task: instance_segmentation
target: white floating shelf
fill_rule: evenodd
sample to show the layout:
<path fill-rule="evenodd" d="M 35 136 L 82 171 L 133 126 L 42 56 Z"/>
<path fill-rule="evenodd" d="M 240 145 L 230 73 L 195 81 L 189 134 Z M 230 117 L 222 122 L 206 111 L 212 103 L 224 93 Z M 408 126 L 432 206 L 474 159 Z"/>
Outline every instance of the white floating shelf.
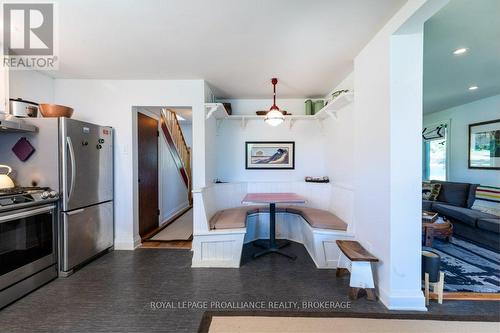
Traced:
<path fill-rule="evenodd" d="M 211 117 L 213 116 L 217 119 L 225 119 L 229 116 L 225 108 L 222 103 L 205 103 L 206 114 L 206 118 L 207 120 Z"/>
<path fill-rule="evenodd" d="M 285 121 L 289 120 L 290 128 L 292 127 L 294 122 L 298 120 L 323 120 L 329 117 L 337 118 L 337 112 L 352 102 L 354 97 L 354 93 L 350 92 L 342 94 L 329 103 L 314 115 L 291 115 L 285 116 Z M 220 121 L 225 119 L 232 120 L 240 120 L 245 127 L 247 120 L 264 120 L 265 116 L 251 115 L 228 115 L 222 103 L 205 103 L 206 113 L 206 120 L 213 116 Z"/>
<path fill-rule="evenodd" d="M 314 117 L 321 120 L 329 117 L 330 115 L 337 119 L 337 112 L 346 106 L 353 102 L 354 96 L 353 92 L 348 92 L 340 95 L 333 100 L 324 107 L 313 116 Z"/>

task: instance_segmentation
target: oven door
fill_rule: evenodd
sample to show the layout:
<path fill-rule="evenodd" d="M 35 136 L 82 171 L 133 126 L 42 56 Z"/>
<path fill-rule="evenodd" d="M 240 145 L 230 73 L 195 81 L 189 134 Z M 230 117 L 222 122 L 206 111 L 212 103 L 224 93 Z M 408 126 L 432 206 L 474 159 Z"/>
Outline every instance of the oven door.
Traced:
<path fill-rule="evenodd" d="M 55 219 L 56 215 L 55 209 L 55 205 L 46 205 L 48 206 L 34 207 L 0 213 L 0 290 L 1 290 L 46 268 L 56 263 Z"/>

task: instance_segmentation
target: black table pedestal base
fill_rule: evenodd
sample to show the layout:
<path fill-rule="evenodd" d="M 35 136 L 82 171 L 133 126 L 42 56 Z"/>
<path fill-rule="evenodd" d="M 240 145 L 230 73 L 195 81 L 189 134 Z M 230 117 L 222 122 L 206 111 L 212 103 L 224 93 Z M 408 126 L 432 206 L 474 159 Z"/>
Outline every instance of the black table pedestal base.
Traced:
<path fill-rule="evenodd" d="M 295 255 L 288 254 L 280 250 L 280 249 L 289 245 L 291 243 L 288 241 L 280 241 L 276 240 L 275 233 L 276 210 L 276 206 L 273 202 L 270 205 L 270 236 L 269 240 L 258 240 L 253 243 L 256 246 L 264 249 L 265 250 L 254 254 L 253 257 L 256 258 L 269 254 L 274 253 L 287 257 L 293 260 L 297 259 Z"/>
<path fill-rule="evenodd" d="M 270 243 L 270 240 L 264 239 L 260 239 L 253 242 L 254 247 L 255 246 L 266 250 L 268 249 L 271 249 L 272 247 Z M 274 248 L 276 249 L 280 249 L 289 245 L 290 245 L 290 241 L 286 240 L 275 240 L 275 244 Z"/>
<path fill-rule="evenodd" d="M 274 253 L 279 254 L 286 257 L 291 259 L 294 260 L 297 258 L 295 255 L 289 254 L 282 251 L 278 248 L 270 248 L 254 254 L 253 257 L 253 258 L 257 258 L 268 254 Z"/>

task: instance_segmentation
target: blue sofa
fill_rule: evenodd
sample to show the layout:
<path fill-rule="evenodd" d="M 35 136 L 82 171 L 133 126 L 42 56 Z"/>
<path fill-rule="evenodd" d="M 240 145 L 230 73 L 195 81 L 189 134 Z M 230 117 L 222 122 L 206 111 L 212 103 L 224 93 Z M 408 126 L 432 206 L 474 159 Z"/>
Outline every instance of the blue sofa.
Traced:
<path fill-rule="evenodd" d="M 474 184 L 431 180 L 431 183 L 441 183 L 441 188 L 439 194 L 435 201 L 423 200 L 422 209 L 424 210 L 436 212 L 440 215 L 445 217 L 453 224 L 454 230 L 454 234 L 488 248 L 496 251 L 500 251 L 500 217 L 472 209 L 475 199 L 475 193 L 478 185 Z"/>

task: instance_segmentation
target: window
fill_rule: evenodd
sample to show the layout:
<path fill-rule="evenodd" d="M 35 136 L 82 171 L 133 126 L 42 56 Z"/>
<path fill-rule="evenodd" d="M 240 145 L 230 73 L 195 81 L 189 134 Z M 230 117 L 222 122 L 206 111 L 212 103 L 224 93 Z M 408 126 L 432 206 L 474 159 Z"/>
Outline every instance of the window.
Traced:
<path fill-rule="evenodd" d="M 438 126 L 424 129 L 423 138 L 424 140 L 423 145 L 423 155 L 424 159 L 423 168 L 424 175 L 423 176 L 424 180 L 447 180 L 447 125 L 440 125 Z"/>

